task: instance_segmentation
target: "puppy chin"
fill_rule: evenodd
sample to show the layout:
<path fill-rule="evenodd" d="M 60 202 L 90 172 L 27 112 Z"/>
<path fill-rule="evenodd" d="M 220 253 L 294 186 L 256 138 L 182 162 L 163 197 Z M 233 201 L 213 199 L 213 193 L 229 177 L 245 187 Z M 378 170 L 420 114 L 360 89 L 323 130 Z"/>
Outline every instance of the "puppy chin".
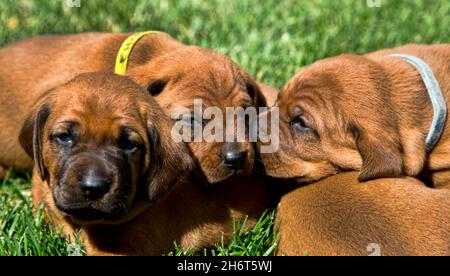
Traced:
<path fill-rule="evenodd" d="M 118 204 L 114 207 L 110 208 L 102 208 L 98 207 L 95 203 L 62 203 L 55 199 L 55 204 L 58 209 L 65 217 L 70 219 L 73 222 L 78 225 L 84 225 L 104 223 L 111 223 L 122 220 L 127 214 L 127 209 L 120 204 Z"/>
<path fill-rule="evenodd" d="M 111 200 L 106 202 L 102 200 L 98 201 L 77 200 L 76 198 L 64 197 L 64 193 L 53 190 L 53 199 L 54 203 L 61 215 L 68 219 L 74 223 L 81 226 L 84 225 L 104 223 L 112 223 L 123 220 L 127 215 L 129 209 L 124 203 L 119 200 Z"/>
<path fill-rule="evenodd" d="M 219 168 L 214 170 L 202 170 L 206 178 L 206 181 L 211 184 L 216 184 L 224 182 L 231 180 L 235 177 L 251 175 L 253 166 L 249 165 L 246 168 L 242 169 L 231 169 L 225 166 L 223 168 Z"/>

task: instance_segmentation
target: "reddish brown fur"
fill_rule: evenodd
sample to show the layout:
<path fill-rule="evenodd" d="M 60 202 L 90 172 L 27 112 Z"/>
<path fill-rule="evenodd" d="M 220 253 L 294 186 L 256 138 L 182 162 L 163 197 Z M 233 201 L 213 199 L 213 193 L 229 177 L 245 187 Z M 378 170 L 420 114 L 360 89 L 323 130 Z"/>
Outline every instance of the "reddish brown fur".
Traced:
<path fill-rule="evenodd" d="M 0 94 L 0 128 L 2 132 L 0 136 L 0 166 L 12 167 L 20 171 L 31 170 L 32 161 L 17 144 L 18 128 L 37 95 L 66 82 L 81 72 L 106 71 L 113 71 L 118 48 L 129 34 L 86 33 L 86 34 L 59 36 L 42 36 L 17 42 L 0 49 L 0 61 L 9 65 L 0 69 L 0 86 L 3 90 Z M 151 93 L 161 93 L 155 97 L 168 114 L 174 106 L 192 106 L 194 97 L 202 98 L 206 106 L 213 105 L 223 108 L 231 106 L 265 105 L 259 89 L 249 76 L 227 57 L 199 47 L 183 45 L 166 34 L 160 33 L 145 36 L 134 46 L 128 66 L 127 75 L 146 88 L 151 88 Z M 208 182 L 220 182 L 235 173 L 223 166 L 219 150 L 222 144 L 218 143 L 197 143 L 190 146 Z M 235 145 L 248 151 L 248 159 L 241 173 L 250 174 L 252 170 L 254 152 L 251 143 L 243 143 Z M 163 93 L 159 92 L 163 86 Z"/>
<path fill-rule="evenodd" d="M 205 187 L 191 180 L 184 181 L 182 176 L 190 167 L 182 147 L 172 145 L 170 134 L 171 122 L 160 111 L 160 107 L 143 91 L 136 86 L 129 85 L 129 80 L 122 82 L 122 78 L 113 75 L 96 73 L 82 75 L 69 83 L 41 97 L 34 107 L 30 117 L 35 119 L 38 108 L 45 104 L 49 106 L 50 114 L 46 120 L 41 151 L 44 169 L 48 171 L 48 177 L 43 181 L 36 168 L 33 178 L 33 201 L 35 205 L 43 202 L 58 227 L 64 226 L 64 230 L 70 237 L 75 229 L 80 229 L 89 255 L 158 255 L 172 250 L 174 240 L 185 249 L 191 248 L 196 250 L 219 243 L 223 233 L 225 241 L 231 238 L 233 227 L 233 221 L 241 221 L 249 214 L 247 227 L 252 227 L 268 202 L 268 187 L 260 177 L 243 177 L 228 185 L 219 185 L 212 187 Z M 101 145 L 118 140 L 114 118 L 126 118 L 121 120 L 136 129 L 141 137 L 145 137 L 147 125 L 154 127 L 160 134 L 161 148 L 151 149 L 156 152 L 170 151 L 159 159 L 167 163 L 176 163 L 176 170 L 165 164 L 156 175 L 150 179 L 149 193 L 161 193 L 152 189 L 154 181 L 170 180 L 165 184 L 166 190 L 175 182 L 174 177 L 184 182 L 179 184 L 165 196 L 152 204 L 142 201 L 142 195 L 129 195 L 130 199 L 134 198 L 130 205 L 128 214 L 118 220 L 87 222 L 78 220 L 58 210 L 55 204 L 53 188 L 61 172 L 59 166 L 59 157 L 48 138 L 51 130 L 58 126 L 58 122 L 69 118 L 80 122 L 85 130 L 82 137 Z M 21 139 L 27 149 L 32 135 L 27 133 L 30 127 L 26 122 Z M 147 153 L 143 168 L 156 166 Z M 149 141 L 143 138 L 146 148 L 150 149 Z M 138 180 L 135 185 L 143 185 L 142 180 Z M 252 200 L 248 200 L 248 194 L 252 194 Z M 137 191 L 139 187 L 134 187 L 131 191 Z"/>
<path fill-rule="evenodd" d="M 450 202 L 450 191 L 443 189 L 434 189 L 428 188 L 422 183 L 414 178 L 380 179 L 359 183 L 357 172 L 339 174 L 297 189 L 283 196 L 277 215 L 277 219 L 280 223 L 280 234 L 281 238 L 278 250 L 278 255 L 357 255 L 368 256 L 373 252 L 367 250 L 369 244 L 374 243 L 379 244 L 381 255 L 450 255 L 450 214 L 448 206 Z"/>
<path fill-rule="evenodd" d="M 80 73 L 95 71 L 113 71 L 116 55 L 121 44 L 129 34 L 110 34 L 90 33 L 77 35 L 37 37 L 14 43 L 0 50 L 0 62 L 7 62 L 9 67 L 0 69 L 0 86 L 3 90 L 0 94 L 0 128 L 2 132 L 0 136 L 0 166 L 13 167 L 17 170 L 31 170 L 32 161 L 19 146 L 17 139 L 21 125 L 37 97 L 50 89 L 61 85 Z M 249 214 L 249 227 L 253 224 L 265 205 L 266 184 L 257 177 L 234 178 L 228 191 L 223 187 L 211 188 L 211 191 L 203 192 L 191 182 L 178 189 L 183 195 L 183 202 L 167 204 L 167 200 L 147 209 L 149 213 L 142 213 L 142 217 L 158 215 L 162 217 L 134 220 L 131 227 L 120 230 L 124 232 L 123 236 L 114 236 L 117 240 L 116 248 L 108 250 L 102 242 L 97 242 L 96 231 L 89 231 L 85 239 L 93 241 L 88 244 L 89 254 L 159 254 L 172 248 L 172 242 L 176 240 L 185 247 L 191 246 L 197 249 L 220 241 L 220 232 L 225 231 L 225 239 L 230 238 L 232 219 L 241 220 L 245 214 Z M 165 34 L 152 34 L 142 38 L 134 48 L 128 66 L 127 74 L 145 88 L 151 88 L 149 92 L 155 93 L 153 84 L 164 82 L 164 92 L 155 97 L 169 114 L 173 106 L 192 105 L 194 97 L 201 97 L 207 105 L 216 105 L 220 107 L 248 105 L 264 105 L 259 89 L 246 73 L 226 57 L 205 49 L 184 45 Z M 220 167 L 220 155 L 216 150 L 222 145 L 214 144 L 194 144 L 191 148 L 200 164 L 201 171 L 211 183 L 221 181 L 234 173 Z M 55 210 L 53 202 L 47 186 L 35 177 L 33 187 L 34 203 L 44 201 L 59 222 L 63 220 Z M 243 174 L 251 174 L 254 152 L 251 143 L 243 143 L 239 145 L 249 151 L 248 162 Z M 78 105 L 74 100 L 61 98 L 59 102 L 62 111 L 68 107 L 63 104 Z M 85 120 L 89 124 L 97 121 L 97 114 L 91 110 L 84 110 L 92 114 Z M 144 226 L 150 229 L 148 234 L 132 230 Z M 90 132 L 95 136 L 105 132 L 101 123 L 98 132 Z M 195 208 L 184 205 L 185 199 L 191 200 Z M 255 201 L 247 201 L 250 188 Z M 168 198 L 177 199 L 181 196 L 174 192 Z M 146 246 L 141 248 L 133 247 L 135 242 Z M 57 169 L 50 169 L 53 175 L 59 174 Z M 180 229 L 172 229 L 175 223 L 180 224 Z M 160 234 L 153 238 L 154 233 L 168 233 L 164 237 Z M 164 214 L 176 214 L 175 218 L 162 215 Z M 141 211 L 138 206 L 132 216 Z M 163 132 L 168 135 L 169 131 L 164 128 Z M 178 176 L 176 172 L 171 171 L 172 175 Z M 204 212 L 210 208 L 211 212 Z"/>
<path fill-rule="evenodd" d="M 3 90 L 0 94 L 0 166 L 12 167 L 20 171 L 31 170 L 32 161 L 21 148 L 17 140 L 21 124 L 25 119 L 37 97 L 52 88 L 60 86 L 81 72 L 102 71 L 113 72 L 116 55 L 121 44 L 129 34 L 111 34 L 89 33 L 76 35 L 38 37 L 14 43 L 0 50 L 0 61 L 9 63 L 8 68 L 0 69 L 0 86 Z M 236 64 L 224 56 L 202 48 L 184 45 L 165 34 L 152 34 L 142 38 L 134 48 L 128 66 L 127 75 L 146 88 L 152 93 L 160 93 L 155 98 L 169 113 L 174 105 L 193 104 L 193 97 L 201 97 L 205 103 L 219 106 L 264 105 L 259 89 L 246 73 L 239 69 Z M 145 240 L 146 234 L 115 236 L 122 244 L 117 246 L 120 250 L 105 249 L 105 245 L 100 242 L 93 242 L 88 246 L 90 254 L 158 254 L 171 248 L 175 239 L 185 247 L 199 248 L 220 241 L 220 235 L 211 236 L 226 229 L 225 238 L 229 237 L 231 233 L 230 226 L 233 219 L 240 221 L 247 212 L 250 216 L 248 226 L 252 225 L 265 205 L 266 183 L 257 177 L 245 176 L 241 178 L 233 178 L 228 191 L 223 187 L 211 187 L 212 198 L 207 197 L 190 182 L 185 185 L 192 185 L 191 191 L 184 191 L 186 198 L 195 198 L 199 200 L 196 204 L 204 202 L 218 213 L 211 212 L 202 217 L 200 213 L 206 211 L 201 208 L 190 209 L 186 206 L 181 204 L 174 205 L 173 209 L 167 209 L 167 203 L 153 206 L 156 214 L 175 213 L 185 216 L 167 219 L 158 219 L 162 224 L 150 224 L 154 229 L 150 231 L 171 232 L 166 227 L 181 218 L 180 225 L 184 225 L 180 230 L 172 232 L 163 239 Z M 213 182 L 222 181 L 233 173 L 217 168 L 220 161 L 220 154 L 214 151 L 222 145 L 213 143 L 212 145 L 192 145 L 195 159 L 201 163 L 199 173 L 205 174 L 208 181 Z M 50 210 L 55 210 L 48 188 L 35 177 L 33 188 L 34 202 L 45 201 Z M 250 143 L 241 143 L 249 152 L 248 164 L 242 174 L 250 174 L 252 167 L 254 151 Z M 127 246 L 125 241 L 147 244 L 145 248 L 139 249 Z M 250 188 L 256 188 L 251 194 L 258 198 L 248 202 L 247 195 Z M 154 89 L 155 85 L 162 82 L 165 84 L 163 93 Z M 140 205 L 135 208 L 130 218 L 141 211 Z M 91 232 L 86 239 L 96 240 L 95 232 Z M 55 213 L 56 221 L 62 223 L 61 216 Z M 94 113 L 88 121 L 97 119 Z M 219 191 L 226 196 L 214 196 Z M 136 227 L 140 224 L 139 220 L 134 220 Z M 67 231 L 71 234 L 71 228 L 66 225 Z M 203 232 L 197 229 L 210 229 Z M 70 98 L 66 103 L 72 103 Z M 172 198 L 180 197 L 175 194 Z M 250 93 L 254 89 L 254 96 Z"/>
<path fill-rule="evenodd" d="M 179 185 L 170 193 L 160 201 L 143 212 L 131 222 L 118 226 L 111 226 L 99 225 L 87 227 L 85 235 L 89 235 L 87 245 L 90 255 L 114 254 L 127 255 L 159 255 L 173 251 L 174 247 L 174 241 L 185 250 L 190 249 L 197 252 L 221 243 L 222 239 L 227 244 L 233 236 L 234 224 L 242 223 L 247 216 L 246 230 L 252 228 L 267 205 L 268 191 L 264 178 L 256 176 L 254 177 L 243 177 L 227 186 L 203 187 L 199 183 L 189 182 Z M 237 196 L 239 194 L 251 194 L 253 199 Z M 132 240 L 139 241 L 131 243 Z"/>
<path fill-rule="evenodd" d="M 276 177 L 287 178 L 296 178 L 301 182 L 311 182 L 347 170 L 360 170 L 360 181 L 383 177 L 416 176 L 427 173 L 428 177 L 436 187 L 444 187 L 448 184 L 450 164 L 449 154 L 450 132 L 447 121 L 445 129 L 439 142 L 430 154 L 425 153 L 425 138 L 430 128 L 433 112 L 429 97 L 418 71 L 406 61 L 385 55 L 395 53 L 402 53 L 414 55 L 424 60 L 433 70 L 447 101 L 450 97 L 450 45 L 409 45 L 395 49 L 384 50 L 362 56 L 354 55 L 343 55 L 319 61 L 304 68 L 290 80 L 278 97 L 278 106 L 280 110 L 280 133 L 281 149 L 274 154 L 262 154 L 268 174 Z M 295 117 L 310 128 L 306 131 L 296 131 L 291 127 Z"/>
<path fill-rule="evenodd" d="M 72 237 L 74 229 L 81 230 L 82 239 L 89 255 L 159 255 L 173 251 L 175 242 L 185 250 L 190 249 L 196 251 L 206 248 L 210 248 L 221 243 L 222 239 L 226 242 L 230 241 L 234 230 L 233 225 L 247 219 L 246 229 L 250 229 L 256 223 L 268 202 L 270 192 L 264 178 L 257 176 L 242 177 L 237 181 L 225 186 L 203 187 L 200 183 L 186 182 L 178 185 L 167 195 L 153 205 L 136 207 L 129 216 L 134 219 L 128 219 L 116 225 L 94 224 L 78 227 L 66 219 L 56 209 L 47 183 L 41 181 L 36 172 L 33 178 L 33 201 L 37 204 L 43 202 L 56 226 L 63 227 L 65 234 Z M 251 200 L 243 196 L 236 195 L 251 194 Z"/>

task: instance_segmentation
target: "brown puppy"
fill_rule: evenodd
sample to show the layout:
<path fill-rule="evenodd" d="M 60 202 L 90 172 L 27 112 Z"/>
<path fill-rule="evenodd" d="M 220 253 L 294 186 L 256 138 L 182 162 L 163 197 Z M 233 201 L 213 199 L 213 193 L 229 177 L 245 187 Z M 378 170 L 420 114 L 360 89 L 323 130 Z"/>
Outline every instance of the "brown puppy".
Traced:
<path fill-rule="evenodd" d="M 278 255 L 363 255 L 368 256 L 373 254 L 388 255 L 450 255 L 450 192 L 445 189 L 434 189 L 428 188 L 415 178 L 381 179 L 374 180 L 361 184 L 358 180 L 358 172 L 339 174 L 297 189 L 287 194 L 282 198 L 277 216 L 280 226 L 280 232 L 281 238 L 278 250 Z"/>
<path fill-rule="evenodd" d="M 203 110 L 213 107 L 219 108 L 223 115 L 223 126 L 225 126 L 227 117 L 225 116 L 227 108 L 234 108 L 241 107 L 245 109 L 251 107 L 266 107 L 265 99 L 258 87 L 245 72 L 240 69 L 228 58 L 209 51 L 197 54 L 193 67 L 202 69 L 195 74 L 192 73 L 192 68 L 178 61 L 188 55 L 188 49 L 172 53 L 169 57 L 155 61 L 155 66 L 160 66 L 165 69 L 158 70 L 156 79 L 164 80 L 157 83 L 156 88 L 150 87 L 150 92 L 169 116 L 178 108 L 186 108 L 191 115 L 187 122 L 194 131 L 196 123 L 204 127 L 212 120 L 194 116 L 194 106 L 195 100 L 201 100 Z M 221 182 L 233 176 L 250 175 L 253 170 L 255 155 L 254 144 L 249 141 L 248 130 L 246 126 L 246 140 L 239 142 L 235 141 L 206 141 L 205 139 L 188 143 L 201 169 L 200 176 L 210 183 L 216 183 Z M 137 68 L 135 73 L 130 69 L 130 75 L 134 75 L 138 83 L 143 84 L 148 76 L 139 73 Z M 238 119 L 233 128 L 223 130 L 224 137 L 230 134 L 236 139 L 236 130 Z"/>
<path fill-rule="evenodd" d="M 89 255 L 119 254 L 124 255 L 157 255 L 171 251 L 174 240 L 184 248 L 200 249 L 220 242 L 223 234 L 226 241 L 232 236 L 233 221 L 241 221 L 249 214 L 248 227 L 253 225 L 267 204 L 267 187 L 256 177 L 250 181 L 236 182 L 226 186 L 204 187 L 184 177 L 192 171 L 193 162 L 188 149 L 184 143 L 174 143 L 170 134 L 173 123 L 145 90 L 129 79 L 109 73 L 88 73 L 79 76 L 65 84 L 39 96 L 25 122 L 20 134 L 20 141 L 30 156 L 34 157 L 36 165 L 33 181 L 33 201 L 35 205 L 43 203 L 58 227 L 64 226 L 65 234 L 72 235 L 74 229 L 80 229 Z M 168 190 L 180 181 L 173 191 Z M 252 194 L 252 201 L 248 199 L 247 194 Z"/>
<path fill-rule="evenodd" d="M 32 161 L 17 144 L 18 130 L 17 125 L 21 124 L 32 105 L 36 96 L 68 81 L 79 73 L 98 71 L 113 71 L 117 54 L 121 45 L 130 34 L 88 33 L 84 34 L 59 36 L 42 36 L 17 42 L 0 49 L 0 61 L 9 66 L 0 68 L 0 130 L 0 167 L 13 167 L 17 170 L 26 171 L 32 169 Z M 209 50 L 183 44 L 163 33 L 154 33 L 142 37 L 132 50 L 126 73 L 139 84 L 147 89 L 165 109 L 168 114 L 176 105 L 191 106 L 194 98 L 202 98 L 205 107 L 213 105 L 222 108 L 228 106 L 265 106 L 256 83 L 229 58 Z M 191 148 L 207 181 L 211 183 L 219 182 L 235 174 L 250 174 L 252 170 L 254 153 L 252 144 L 245 142 L 240 143 L 191 143 Z M 226 160 L 226 156 L 233 157 Z"/>
<path fill-rule="evenodd" d="M 416 176 L 426 172 L 436 187 L 442 187 L 450 183 L 450 129 L 447 122 L 438 144 L 427 154 L 425 148 L 425 139 L 430 129 L 433 115 L 433 110 L 428 93 L 417 69 L 406 61 L 396 57 L 388 57 L 387 54 L 400 53 L 417 56 L 426 62 L 432 69 L 440 85 L 444 98 L 450 99 L 450 44 L 429 46 L 417 45 L 408 45 L 400 48 L 380 51 L 363 56 L 353 55 L 343 55 L 319 61 L 302 69 L 297 75 L 290 80 L 278 97 L 278 104 L 280 115 L 280 149 L 274 154 L 263 154 L 262 157 L 268 174 L 275 177 L 294 178 L 301 182 L 311 182 L 347 170 L 360 170 L 359 180 L 364 181 L 381 177 Z"/>

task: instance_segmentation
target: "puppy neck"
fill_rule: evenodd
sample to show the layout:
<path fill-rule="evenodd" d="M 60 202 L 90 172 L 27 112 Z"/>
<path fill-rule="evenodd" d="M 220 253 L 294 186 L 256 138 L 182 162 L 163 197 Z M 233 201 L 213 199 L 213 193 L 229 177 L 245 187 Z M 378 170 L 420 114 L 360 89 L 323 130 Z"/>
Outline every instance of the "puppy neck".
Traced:
<path fill-rule="evenodd" d="M 401 140 L 403 141 L 405 156 L 409 156 L 412 158 L 405 158 L 405 166 L 410 175 L 414 175 L 423 168 L 427 154 L 429 154 L 429 160 L 433 153 L 439 152 L 441 142 L 438 142 L 432 150 L 426 150 L 426 138 L 432 125 L 434 113 L 433 106 L 426 86 L 419 71 L 409 63 L 400 58 L 385 56 L 373 58 L 382 68 L 386 75 L 386 81 L 389 87 L 393 106 L 397 115 L 399 123 Z M 447 128 L 445 128 L 441 136 L 446 136 Z M 435 166 L 428 161 L 431 170 Z M 417 155 L 418 152 L 423 152 L 423 154 Z"/>
<path fill-rule="evenodd" d="M 417 57 L 409 55 L 401 54 L 393 54 L 389 57 L 399 58 L 404 60 L 414 66 L 420 74 L 429 96 L 433 107 L 433 112 L 434 112 L 432 124 L 426 139 L 426 149 L 429 153 L 435 146 L 439 140 L 442 134 L 447 117 L 447 105 L 444 98 L 441 90 L 440 85 L 435 76 L 432 69 L 428 65 L 428 64 L 421 59 Z"/>

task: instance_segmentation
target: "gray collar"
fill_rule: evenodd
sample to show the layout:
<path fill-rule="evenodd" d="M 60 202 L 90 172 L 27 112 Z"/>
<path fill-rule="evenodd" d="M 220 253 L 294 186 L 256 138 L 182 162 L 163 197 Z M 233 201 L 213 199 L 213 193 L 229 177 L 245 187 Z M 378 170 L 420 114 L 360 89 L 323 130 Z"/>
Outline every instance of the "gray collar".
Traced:
<path fill-rule="evenodd" d="M 432 103 L 434 113 L 432 123 L 425 142 L 426 152 L 429 153 L 435 146 L 439 140 L 441 136 L 445 126 L 447 115 L 447 108 L 446 104 L 445 99 L 440 88 L 439 83 L 435 77 L 431 68 L 421 59 L 417 57 L 409 55 L 403 54 L 393 54 L 389 57 L 397 57 L 402 59 L 408 62 L 414 66 L 419 72 L 421 76 L 426 88 Z"/>

